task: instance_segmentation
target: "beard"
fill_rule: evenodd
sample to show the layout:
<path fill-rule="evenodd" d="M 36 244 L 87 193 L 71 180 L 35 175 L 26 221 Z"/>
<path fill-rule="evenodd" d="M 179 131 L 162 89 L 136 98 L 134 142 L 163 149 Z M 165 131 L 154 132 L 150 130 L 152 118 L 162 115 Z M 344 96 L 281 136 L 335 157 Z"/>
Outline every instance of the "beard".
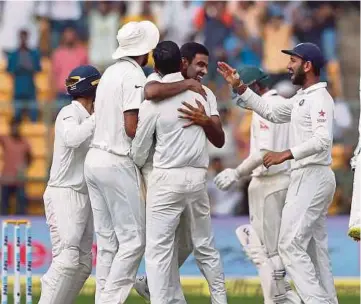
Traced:
<path fill-rule="evenodd" d="M 304 71 L 302 66 L 301 66 L 295 71 L 294 76 L 294 80 L 293 78 L 292 82 L 294 85 L 298 85 L 302 86 L 304 84 L 306 77 L 306 73 Z"/>

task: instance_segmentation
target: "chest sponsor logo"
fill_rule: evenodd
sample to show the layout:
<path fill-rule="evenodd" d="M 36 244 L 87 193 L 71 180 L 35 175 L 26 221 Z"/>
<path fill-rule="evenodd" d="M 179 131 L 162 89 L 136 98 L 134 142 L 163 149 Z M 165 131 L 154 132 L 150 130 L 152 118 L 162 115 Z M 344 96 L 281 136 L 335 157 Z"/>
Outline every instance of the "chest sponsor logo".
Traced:
<path fill-rule="evenodd" d="M 319 113 L 318 111 L 319 117 L 317 120 L 317 122 L 320 122 L 321 123 L 326 121 L 325 113 L 326 114 L 322 109 Z"/>

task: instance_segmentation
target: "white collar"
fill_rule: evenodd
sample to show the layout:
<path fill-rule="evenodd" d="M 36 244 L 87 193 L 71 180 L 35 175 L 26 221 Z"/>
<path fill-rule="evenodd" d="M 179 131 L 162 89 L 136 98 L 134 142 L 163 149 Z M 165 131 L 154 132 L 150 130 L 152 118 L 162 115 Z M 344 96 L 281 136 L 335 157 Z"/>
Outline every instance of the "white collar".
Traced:
<path fill-rule="evenodd" d="M 184 80 L 184 78 L 181 73 L 182 72 L 176 72 L 178 73 L 174 73 L 168 74 L 164 76 L 163 75 L 162 82 L 174 82 Z"/>
<path fill-rule="evenodd" d="M 325 82 L 319 82 L 303 90 L 302 88 L 297 91 L 298 94 L 307 94 L 314 91 L 322 88 L 326 88 L 327 87 L 327 83 Z"/>
<path fill-rule="evenodd" d="M 277 91 L 274 89 L 272 89 L 268 91 L 261 96 L 263 97 L 267 97 L 275 95 L 278 95 Z"/>
<path fill-rule="evenodd" d="M 142 69 L 142 67 L 138 64 L 139 63 L 132 58 L 130 57 L 123 57 L 118 60 L 120 61 L 126 61 L 132 64 L 136 67 L 140 69 Z"/>
<path fill-rule="evenodd" d="M 72 105 L 73 105 L 78 109 L 79 109 L 81 115 L 84 119 L 89 117 L 90 115 L 89 113 L 81 103 L 76 100 L 74 100 L 72 101 Z"/>

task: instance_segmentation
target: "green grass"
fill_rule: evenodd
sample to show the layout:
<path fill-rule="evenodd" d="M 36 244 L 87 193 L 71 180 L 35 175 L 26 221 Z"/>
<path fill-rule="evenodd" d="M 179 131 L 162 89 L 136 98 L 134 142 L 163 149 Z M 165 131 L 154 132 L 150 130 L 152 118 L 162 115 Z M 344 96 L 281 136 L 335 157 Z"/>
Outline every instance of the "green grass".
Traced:
<path fill-rule="evenodd" d="M 260 297 L 228 297 L 228 304 L 263 304 L 263 299 Z M 209 297 L 201 296 L 187 296 L 187 304 L 210 304 L 210 301 Z M 339 296 L 339 304 L 360 304 L 360 296 Z M 75 303 L 76 304 L 90 304 L 94 303 L 94 297 L 88 296 L 79 296 Z M 146 303 L 143 299 L 138 296 L 130 296 L 126 302 L 126 304 L 144 304 Z M 34 297 L 33 304 L 38 303 L 39 299 L 38 297 Z M 13 299 L 9 295 L 9 304 L 13 304 Z M 25 300 L 23 296 L 22 303 L 25 303 Z"/>

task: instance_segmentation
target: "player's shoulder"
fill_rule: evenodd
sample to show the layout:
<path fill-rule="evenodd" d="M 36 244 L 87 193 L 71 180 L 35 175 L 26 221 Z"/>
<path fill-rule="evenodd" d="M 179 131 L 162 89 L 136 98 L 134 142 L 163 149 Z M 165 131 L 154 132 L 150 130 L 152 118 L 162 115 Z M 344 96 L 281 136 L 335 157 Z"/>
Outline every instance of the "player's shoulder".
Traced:
<path fill-rule="evenodd" d="M 69 105 L 63 107 L 59 112 L 56 119 L 56 123 L 62 121 L 72 118 L 75 119 L 73 118 L 77 119 L 78 115 L 74 105 L 73 104 L 69 104 Z"/>
<path fill-rule="evenodd" d="M 161 82 L 162 80 L 162 79 L 161 75 L 155 72 L 152 73 L 147 77 L 146 82 L 147 83 L 154 81 Z"/>
<path fill-rule="evenodd" d="M 207 97 L 213 98 L 216 99 L 216 97 L 212 90 L 207 87 L 208 86 L 203 85 L 202 86 L 205 91 L 207 95 Z"/>

